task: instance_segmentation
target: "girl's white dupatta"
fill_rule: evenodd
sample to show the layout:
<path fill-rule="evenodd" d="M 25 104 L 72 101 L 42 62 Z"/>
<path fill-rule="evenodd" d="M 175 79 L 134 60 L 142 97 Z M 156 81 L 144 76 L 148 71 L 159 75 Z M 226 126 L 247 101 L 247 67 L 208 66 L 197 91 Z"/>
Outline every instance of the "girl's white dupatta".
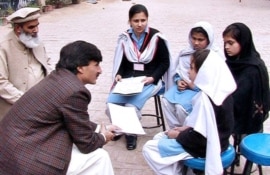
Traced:
<path fill-rule="evenodd" d="M 186 125 L 193 127 L 196 131 L 200 133 L 207 138 L 206 162 L 205 167 L 205 173 L 208 175 L 220 175 L 223 173 L 223 169 L 220 154 L 221 153 L 218 133 L 215 114 L 211 103 L 209 98 L 218 106 L 222 104 L 225 99 L 236 89 L 236 84 L 232 75 L 224 60 L 220 56 L 211 50 L 209 54 L 199 70 L 194 82 L 195 85 L 202 90 L 194 97 L 192 101 L 193 105 L 193 109 L 191 113 L 186 120 Z"/>

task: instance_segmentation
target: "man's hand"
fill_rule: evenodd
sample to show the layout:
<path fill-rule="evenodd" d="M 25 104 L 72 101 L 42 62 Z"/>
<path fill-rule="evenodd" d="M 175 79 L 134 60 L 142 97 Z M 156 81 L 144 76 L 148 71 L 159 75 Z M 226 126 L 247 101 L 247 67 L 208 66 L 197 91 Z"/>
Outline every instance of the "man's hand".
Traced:
<path fill-rule="evenodd" d="M 114 138 L 114 134 L 109 130 L 108 131 L 103 123 L 101 126 L 101 128 L 100 133 L 104 135 L 106 139 L 106 142 L 104 143 L 107 143 L 113 139 Z"/>
<path fill-rule="evenodd" d="M 106 144 L 107 143 L 112 140 L 115 136 L 115 133 L 119 132 L 120 130 L 121 132 L 121 128 L 118 127 L 118 126 L 110 124 L 111 125 L 106 125 L 102 124 L 101 127 L 100 133 L 101 133 L 105 136 L 106 140 Z"/>
<path fill-rule="evenodd" d="M 121 131 L 121 127 L 120 129 L 118 126 L 110 124 L 111 125 L 106 125 L 106 129 L 112 132 L 117 132 Z"/>

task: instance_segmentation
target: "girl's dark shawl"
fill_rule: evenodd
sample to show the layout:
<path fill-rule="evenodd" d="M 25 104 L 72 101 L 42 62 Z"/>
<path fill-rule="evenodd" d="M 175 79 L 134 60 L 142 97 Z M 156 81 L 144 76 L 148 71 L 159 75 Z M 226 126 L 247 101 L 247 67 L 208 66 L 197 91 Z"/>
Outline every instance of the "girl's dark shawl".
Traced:
<path fill-rule="evenodd" d="M 238 100 L 242 98 L 243 93 L 246 91 L 245 87 L 239 87 L 239 85 L 233 95 L 235 103 L 234 104 L 236 110 L 234 114 L 236 120 L 234 133 L 239 134 L 247 134 L 257 132 L 261 130 L 263 126 L 263 122 L 267 119 L 270 106 L 269 81 L 268 72 L 264 62 L 260 57 L 260 54 L 256 50 L 252 38 L 251 32 L 247 26 L 241 23 L 233 23 L 240 31 L 241 38 L 239 42 L 241 46 L 240 56 L 236 57 L 230 57 L 225 53 L 227 59 L 226 61 L 234 77 L 238 86 L 240 81 L 246 80 L 246 82 L 253 83 L 249 86 L 253 87 L 251 93 L 252 94 L 245 94 L 250 96 L 252 98 L 247 101 L 241 101 L 241 103 L 237 103 Z M 254 70 L 258 72 L 259 76 L 247 76 L 249 72 Z M 242 111 L 242 109 L 246 109 L 248 111 Z M 242 120 L 238 120 L 237 118 L 242 118 Z"/>

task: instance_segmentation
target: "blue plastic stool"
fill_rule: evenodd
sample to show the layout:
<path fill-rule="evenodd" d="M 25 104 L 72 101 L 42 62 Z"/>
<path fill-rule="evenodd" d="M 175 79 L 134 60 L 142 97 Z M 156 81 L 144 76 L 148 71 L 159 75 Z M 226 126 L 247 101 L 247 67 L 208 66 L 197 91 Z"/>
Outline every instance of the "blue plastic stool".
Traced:
<path fill-rule="evenodd" d="M 243 172 L 243 175 L 247 175 L 251 173 L 251 171 L 253 163 L 257 164 L 259 167 L 259 174 L 262 175 L 262 171 L 261 166 L 270 166 L 270 144 L 269 146 L 270 140 L 270 134 L 262 133 L 258 133 L 254 134 L 251 134 L 243 138 L 240 145 L 240 151 L 243 156 L 247 159 L 246 162 Z"/>
<path fill-rule="evenodd" d="M 184 166 L 184 170 L 183 174 L 185 175 L 187 172 L 187 167 L 191 168 L 194 172 L 195 174 L 199 174 L 205 170 L 205 158 L 191 158 L 193 159 L 188 159 L 183 161 Z M 231 165 L 234 160 L 235 156 L 235 150 L 233 146 L 231 145 L 229 145 L 228 149 L 221 154 L 222 163 L 224 170 L 224 174 L 228 174 L 227 173 L 226 169 Z"/>

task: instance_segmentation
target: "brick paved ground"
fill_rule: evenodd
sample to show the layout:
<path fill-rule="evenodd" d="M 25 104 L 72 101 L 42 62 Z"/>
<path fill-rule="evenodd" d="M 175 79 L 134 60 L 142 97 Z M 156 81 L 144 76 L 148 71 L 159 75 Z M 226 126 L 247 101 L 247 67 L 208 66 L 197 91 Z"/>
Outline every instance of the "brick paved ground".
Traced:
<path fill-rule="evenodd" d="M 91 85 L 87 86 L 91 92 L 93 97 L 91 104 L 89 107 L 89 111 L 92 121 L 110 123 L 104 113 L 105 107 L 105 103 L 111 83 L 112 59 L 118 34 L 129 27 L 128 22 L 128 10 L 130 6 L 136 3 L 141 3 L 147 6 L 149 13 L 149 24 L 163 32 L 167 37 L 170 43 L 172 54 L 175 58 L 180 50 L 187 45 L 187 35 L 192 25 L 196 22 L 201 20 L 205 20 L 209 22 L 215 27 L 216 39 L 218 46 L 222 47 L 222 39 L 221 34 L 227 25 L 238 21 L 246 23 L 252 29 L 255 44 L 262 57 L 270 70 L 270 33 L 269 28 L 270 24 L 269 20 L 270 14 L 270 0 L 242 0 L 241 4 L 238 0 L 133 0 L 129 1 L 113 0 L 100 0 L 96 5 L 85 2 L 76 5 L 72 5 L 43 14 L 40 19 L 40 35 L 44 41 L 49 55 L 56 63 L 60 49 L 66 44 L 75 40 L 84 40 L 96 44 L 101 50 L 103 54 L 104 60 L 101 65 L 103 69 L 103 73 L 98 80 L 96 85 Z M 152 175 L 154 174 L 145 162 L 141 153 L 141 148 L 146 141 L 152 138 L 155 133 L 162 130 L 158 128 L 156 129 L 146 129 L 146 135 L 138 137 L 138 146 L 136 150 L 130 151 L 126 151 L 124 138 L 116 142 L 112 142 L 104 147 L 110 153 L 116 175 Z M 0 38 L 11 29 L 9 24 L 5 26 L 0 26 Z M 143 110 L 145 112 L 153 111 L 153 102 L 151 98 Z M 155 122 L 151 118 L 145 118 L 141 121 L 144 125 Z M 270 125 L 269 120 L 265 123 L 265 132 L 270 132 Z M 241 172 L 244 160 L 242 160 L 237 172 Z M 269 174 L 269 168 L 264 168 L 264 174 Z M 258 174 L 257 171 L 253 174 Z"/>

